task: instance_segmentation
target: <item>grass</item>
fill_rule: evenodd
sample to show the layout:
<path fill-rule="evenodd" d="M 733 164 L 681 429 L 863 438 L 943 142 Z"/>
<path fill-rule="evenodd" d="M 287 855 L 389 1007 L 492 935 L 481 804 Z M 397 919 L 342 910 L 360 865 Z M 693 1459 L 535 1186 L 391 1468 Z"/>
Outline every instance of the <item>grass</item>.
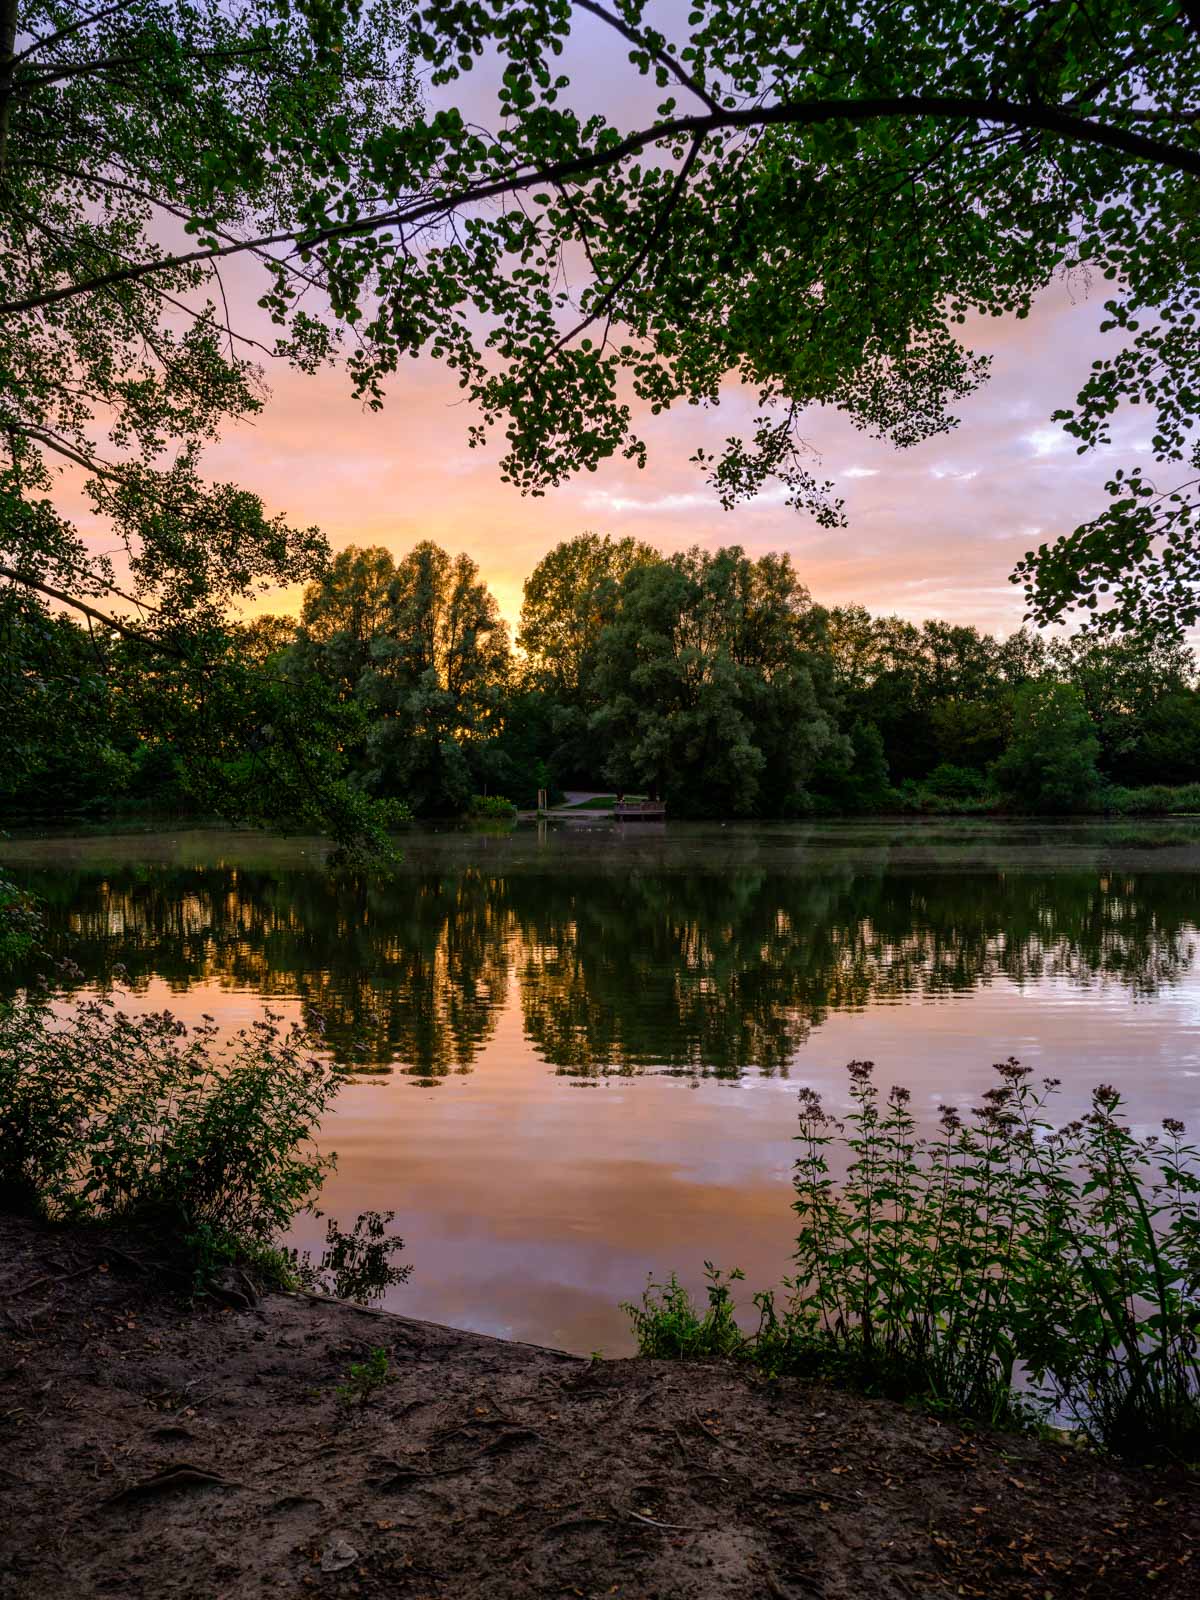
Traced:
<path fill-rule="evenodd" d="M 1159 815 L 1200 813 L 1200 782 L 1180 786 L 1154 785 L 1137 788 L 1113 787 L 1105 791 L 1100 807 L 1106 812 L 1122 815 Z"/>
<path fill-rule="evenodd" d="M 1125 1124 L 1125 1106 L 1114 1088 L 1098 1087 L 1088 1116 L 1057 1129 L 1047 1117 L 1058 1083 L 1032 1084 L 1028 1070 L 1012 1059 L 997 1067 L 997 1082 L 967 1117 L 944 1107 L 936 1136 L 918 1137 L 906 1089 L 894 1088 L 882 1104 L 869 1063 L 851 1063 L 851 1109 L 844 1127 L 828 1116 L 811 1090 L 801 1090 L 794 1207 L 798 1221 L 794 1273 L 780 1299 L 770 1292 L 754 1295 L 759 1325 L 750 1333 L 739 1327 L 731 1286 L 742 1274 L 723 1274 L 707 1262 L 707 1305 L 700 1310 L 675 1277 L 648 1287 L 639 1305 L 626 1305 L 641 1354 L 672 1358 L 720 1358 L 744 1362 L 772 1375 L 820 1376 L 871 1393 L 924 1403 L 993 1424 L 1065 1422 L 1094 1445 L 1136 1463 L 1200 1463 L 1200 1151 L 1184 1142 L 1184 1125 L 1168 1118 L 1161 1135 L 1138 1139 Z M 830 1175 L 834 1154 L 847 1165 L 840 1185 Z"/>

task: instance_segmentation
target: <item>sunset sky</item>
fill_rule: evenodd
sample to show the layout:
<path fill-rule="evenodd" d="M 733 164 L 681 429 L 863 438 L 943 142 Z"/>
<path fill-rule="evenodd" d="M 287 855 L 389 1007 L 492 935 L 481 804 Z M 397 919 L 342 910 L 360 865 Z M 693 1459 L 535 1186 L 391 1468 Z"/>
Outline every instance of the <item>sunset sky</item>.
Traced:
<path fill-rule="evenodd" d="M 1007 576 L 1029 546 L 1069 531 L 1104 506 L 1103 485 L 1117 463 L 1131 464 L 1146 449 L 1150 418 L 1117 419 L 1112 449 L 1083 459 L 1049 419 L 1056 406 L 1070 403 L 1095 356 L 1113 340 L 1098 335 L 1104 288 L 1075 282 L 1051 285 L 1028 321 L 984 319 L 965 330 L 968 344 L 995 357 L 991 381 L 962 406 L 956 432 L 903 453 L 859 433 L 840 414 L 815 410 L 805 422 L 804 435 L 819 454 L 818 475 L 835 479 L 846 502 L 849 527 L 829 533 L 770 494 L 730 514 L 723 511 L 688 458 L 700 444 L 711 451 L 751 421 L 754 400 L 733 387 L 718 411 L 685 407 L 663 418 L 636 417 L 651 454 L 645 472 L 620 459 L 539 499 L 525 499 L 499 481 L 498 449 L 471 452 L 465 445 L 472 415 L 447 371 L 426 360 L 404 363 L 379 414 L 354 401 L 346 374 L 331 369 L 311 379 L 276 366 L 268 374 L 273 397 L 254 423 L 232 427 L 206 457 L 207 474 L 251 489 L 297 525 L 318 524 L 337 550 L 350 543 L 382 544 L 399 556 L 424 537 L 474 556 L 510 623 L 516 625 L 524 578 L 548 548 L 585 530 L 637 536 L 666 551 L 738 543 L 752 554 L 787 550 L 815 598 L 828 604 L 855 601 L 917 620 L 935 615 L 1005 632 L 1021 623 L 1022 597 Z M 623 128 L 645 124 L 659 96 L 629 68 L 621 40 L 583 13 L 560 64 L 572 78 L 571 102 L 582 115 L 598 110 Z M 498 122 L 496 62 L 486 60 L 465 78 L 427 100 L 452 102 L 485 127 Z M 236 262 L 225 283 L 254 323 L 262 280 Z M 295 612 L 299 590 L 267 596 L 260 608 Z M 670 33 L 670 5 L 659 16 Z"/>
<path fill-rule="evenodd" d="M 295 522 L 319 524 L 337 549 L 348 543 L 381 543 L 400 556 L 422 537 L 474 555 L 510 622 L 518 617 L 523 579 L 549 547 L 586 529 L 642 538 L 666 551 L 739 542 L 752 554 L 786 549 L 816 598 L 827 603 L 856 601 L 917 620 L 934 615 L 1005 631 L 1020 624 L 1021 593 L 1007 581 L 1014 563 L 1031 544 L 1069 530 L 1104 504 L 1103 483 L 1115 465 L 1145 451 L 1148 425 L 1133 418 L 1118 426 L 1112 451 L 1082 458 L 1049 419 L 1057 403 L 1069 403 L 1096 350 L 1101 294 L 1061 284 L 1048 289 L 1031 319 L 982 322 L 969 331 L 972 345 L 995 356 L 991 381 L 961 407 L 961 426 L 948 436 L 902 452 L 859 433 L 837 412 L 814 410 L 804 432 L 844 494 L 850 526 L 830 533 L 770 496 L 727 514 L 687 458 L 699 443 L 711 448 L 750 417 L 750 407 L 736 390 L 717 411 L 684 408 L 664 418 L 640 420 L 651 456 L 645 471 L 618 460 L 539 499 L 524 498 L 499 480 L 498 449 L 471 452 L 465 445 L 470 414 L 448 374 L 431 362 L 410 362 L 393 382 L 384 411 L 372 414 L 352 399 L 345 374 L 330 370 L 313 379 L 276 369 L 271 402 L 254 424 L 233 429 L 208 456 L 209 472 L 253 489 Z M 297 593 L 271 598 L 272 609 L 295 609 Z"/>

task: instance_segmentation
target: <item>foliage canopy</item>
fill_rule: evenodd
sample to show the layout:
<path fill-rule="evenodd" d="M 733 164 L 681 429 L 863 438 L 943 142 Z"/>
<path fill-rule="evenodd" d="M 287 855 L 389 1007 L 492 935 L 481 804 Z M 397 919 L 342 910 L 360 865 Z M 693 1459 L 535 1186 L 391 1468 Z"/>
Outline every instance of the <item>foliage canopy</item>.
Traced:
<path fill-rule="evenodd" d="M 83 16 L 60 0 L 4 1 L 0 48 L 4 425 L 15 452 L 0 487 L 19 546 L 4 564 L 78 591 L 84 559 L 78 535 L 46 499 L 46 451 L 86 465 L 93 499 L 138 548 L 137 578 L 185 603 L 304 567 L 314 540 L 268 520 L 252 497 L 198 480 L 195 448 L 220 419 L 259 404 L 246 335 L 230 327 L 217 274 L 234 257 L 261 270 L 278 353 L 309 368 L 332 353 L 337 328 L 351 330 L 348 362 L 356 392 L 376 406 L 402 358 L 424 352 L 454 368 L 478 413 L 469 442 L 504 432 L 504 477 L 535 494 L 615 453 L 645 460 L 632 406 L 715 405 L 735 380 L 758 401 L 750 433 L 695 457 L 726 504 L 779 478 L 792 501 L 830 524 L 843 515 L 797 431 L 804 407 L 824 403 L 902 447 L 953 428 L 955 406 L 984 380 L 987 364 L 961 342 L 968 316 L 1026 315 L 1038 291 L 1059 279 L 1104 283 L 1111 344 L 1057 415 L 1083 450 L 1105 448 L 1122 405 L 1149 405 L 1161 485 L 1141 466 L 1113 470 L 1110 507 L 1019 569 L 1037 617 L 1114 605 L 1116 619 L 1173 625 L 1196 614 L 1195 458 L 1199 8 L 1188 0 L 1100 0 L 1093 5 L 863 0 L 694 0 L 667 38 L 645 0 L 424 0 L 318 0 L 301 8 L 259 0 L 138 0 Z M 623 116 L 582 113 L 560 57 L 582 29 L 619 35 L 633 79 L 611 95 Z M 471 76 L 482 62 L 501 66 L 497 126 L 475 120 Z M 91 427 L 104 414 L 125 457 L 101 460 Z M 431 105 L 417 112 L 411 58 L 425 63 Z M 170 466 L 156 465 L 170 436 L 186 441 Z"/>

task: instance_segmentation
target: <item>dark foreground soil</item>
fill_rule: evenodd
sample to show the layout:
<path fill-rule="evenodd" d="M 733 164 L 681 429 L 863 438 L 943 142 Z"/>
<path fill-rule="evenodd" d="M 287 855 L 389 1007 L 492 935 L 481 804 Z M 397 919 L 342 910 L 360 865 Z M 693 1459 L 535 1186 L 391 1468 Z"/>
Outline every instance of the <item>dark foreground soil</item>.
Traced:
<path fill-rule="evenodd" d="M 274 1295 L 250 1306 L 186 1310 L 136 1264 L 98 1241 L 0 1217 L 0 1596 L 7 1600 L 89 1597 L 393 1596 L 404 1597 L 658 1597 L 663 1600 L 946 1596 L 1195 1596 L 1200 1590 L 1200 1507 L 1195 1482 L 1119 1471 L 1075 1451 L 1012 1436 L 979 1434 L 898 1407 L 799 1384 L 767 1385 L 722 1367 L 623 1361 L 602 1364 L 314 1299 Z M 335 1394 L 349 1364 L 380 1345 L 389 1351 L 392 1378 L 365 1406 L 349 1410 Z"/>

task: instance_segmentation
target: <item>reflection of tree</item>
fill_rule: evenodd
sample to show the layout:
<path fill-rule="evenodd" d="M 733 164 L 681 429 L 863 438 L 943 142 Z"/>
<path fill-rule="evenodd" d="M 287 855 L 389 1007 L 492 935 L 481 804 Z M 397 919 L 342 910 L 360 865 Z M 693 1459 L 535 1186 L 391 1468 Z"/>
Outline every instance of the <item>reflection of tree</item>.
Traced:
<path fill-rule="evenodd" d="M 47 874 L 36 882 L 62 946 L 90 979 L 110 979 L 117 964 L 128 972 L 122 984 L 137 992 L 156 974 L 180 992 L 201 981 L 276 998 L 299 997 L 310 1017 L 319 1012 L 335 1058 L 366 1068 L 398 1064 L 425 1082 L 468 1067 L 490 1034 L 505 997 L 509 966 L 499 881 L 474 874 L 408 876 L 381 881 L 300 871 L 275 874 L 223 868 L 188 870 L 156 867 L 97 876 L 81 872 Z"/>
<path fill-rule="evenodd" d="M 632 1072 L 650 1066 L 734 1076 L 751 1065 L 765 1072 L 784 1071 L 794 1050 L 830 1011 L 858 1009 L 874 1000 L 964 992 L 1001 976 L 1018 983 L 1057 976 L 1080 985 L 1112 979 L 1142 994 L 1179 979 L 1193 959 L 1195 902 L 1190 883 L 1163 875 L 1107 879 L 1088 873 L 928 875 L 851 872 L 838 875 L 704 877 L 663 876 L 592 880 L 514 881 L 510 888 L 521 934 L 521 985 L 527 1035 L 549 1063 L 572 1073 Z"/>
<path fill-rule="evenodd" d="M 394 879 L 382 888 L 357 886 L 351 907 L 343 897 L 336 946 L 321 965 L 297 973 L 305 999 L 325 1020 L 326 1035 L 341 1058 L 376 1066 L 398 1061 L 405 1072 L 426 1082 L 470 1067 L 475 1055 L 490 1036 L 506 996 L 509 964 L 501 880 L 470 875 Z"/>
<path fill-rule="evenodd" d="M 156 974 L 179 992 L 200 981 L 277 998 L 298 997 L 310 1014 L 320 1011 L 335 1057 L 364 1069 L 398 1068 L 425 1083 L 470 1067 L 490 1036 L 507 994 L 510 966 L 519 974 L 526 1035 L 544 1061 L 576 1076 L 649 1070 L 736 1075 L 749 1068 L 778 1073 L 827 1013 L 912 995 L 947 996 L 1004 977 L 1018 984 L 1053 977 L 1078 985 L 1114 981 L 1140 995 L 1180 980 L 1194 959 L 1196 902 L 1189 874 L 1079 871 L 946 873 L 834 867 L 780 874 L 759 863 L 731 861 L 725 873 L 670 872 L 653 863 L 619 875 L 592 869 L 487 875 L 471 867 L 435 871 L 424 865 L 383 881 L 297 870 L 148 866 L 90 873 L 83 868 L 20 875 L 43 900 L 51 933 L 90 979 L 108 979 L 120 963 L 137 991 Z"/>
<path fill-rule="evenodd" d="M 526 1033 L 545 1060 L 572 1073 L 633 1072 L 645 1066 L 729 1076 L 752 1064 L 769 1073 L 783 1069 L 810 1029 L 805 966 L 800 955 L 809 933 L 780 916 L 780 881 L 757 873 L 732 877 L 683 877 L 513 879 L 509 886 L 520 932 L 521 985 Z"/>

